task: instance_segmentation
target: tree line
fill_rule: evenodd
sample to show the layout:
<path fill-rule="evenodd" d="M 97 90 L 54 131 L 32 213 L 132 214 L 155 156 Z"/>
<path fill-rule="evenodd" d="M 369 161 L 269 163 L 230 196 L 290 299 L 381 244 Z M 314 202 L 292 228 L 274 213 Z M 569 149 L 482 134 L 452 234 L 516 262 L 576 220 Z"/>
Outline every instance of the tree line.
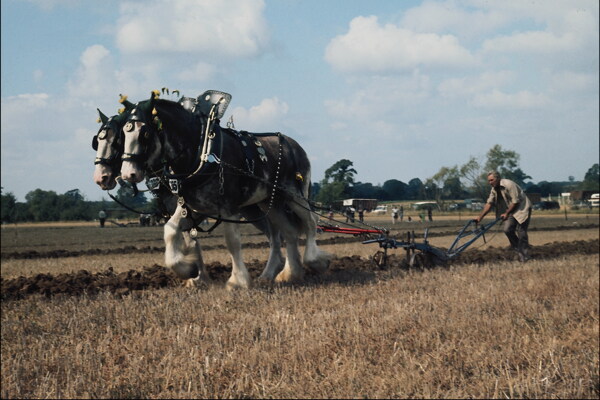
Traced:
<path fill-rule="evenodd" d="M 465 164 L 448 167 L 441 167 L 437 173 L 423 181 L 419 178 L 413 178 L 406 183 L 396 179 L 387 180 L 382 185 L 355 181 L 356 173 L 352 161 L 345 159 L 339 160 L 326 170 L 322 181 L 313 183 L 310 198 L 325 205 L 332 205 L 345 198 L 370 198 L 383 201 L 422 200 L 436 201 L 441 206 L 445 200 L 454 200 L 472 198 L 484 201 L 490 193 L 486 178 L 488 170 L 497 170 L 504 177 L 515 181 L 528 193 L 537 193 L 544 197 L 574 190 L 599 190 L 600 182 L 599 164 L 594 164 L 586 173 L 583 181 L 576 181 L 572 176 L 563 182 L 553 182 L 543 181 L 536 183 L 531 182 L 531 177 L 521 170 L 519 165 L 520 157 L 515 151 L 502 149 L 501 145 L 495 145 L 487 153 L 483 162 L 472 156 Z M 109 200 L 87 201 L 78 189 L 70 190 L 63 194 L 36 189 L 25 195 L 25 202 L 18 202 L 12 193 L 3 193 L 4 188 L 1 189 L 1 223 L 60 221 L 92 221 L 98 218 L 99 211 L 103 210 L 108 213 L 109 218 L 132 218 L 138 215 L 128 209 L 146 213 L 154 213 L 159 209 L 156 198 L 149 199 L 142 193 L 134 193 L 132 186 L 124 185 L 119 187 L 115 197 L 118 201 Z"/>
<path fill-rule="evenodd" d="M 67 221 L 92 221 L 98 218 L 99 210 L 103 210 L 113 219 L 135 217 L 139 214 L 129 211 L 126 207 L 145 213 L 152 213 L 158 209 L 156 199 L 148 200 L 142 192 L 134 195 L 132 186 L 120 186 L 115 197 L 119 202 L 113 200 L 87 201 L 78 189 L 73 189 L 59 195 L 54 191 L 47 191 L 40 189 L 36 189 L 27 193 L 25 197 L 25 202 L 18 202 L 13 194 L 9 192 L 5 194 L 3 187 L 1 197 L 1 223 Z"/>
<path fill-rule="evenodd" d="M 542 197 L 557 196 L 561 193 L 577 190 L 599 191 L 600 182 L 599 165 L 595 163 L 586 173 L 583 181 L 575 181 L 574 176 L 569 176 L 567 181 L 557 182 L 542 181 L 535 183 L 531 181 L 532 177 L 528 175 L 519 167 L 520 155 L 514 151 L 504 149 L 496 143 L 486 154 L 485 158 L 482 162 L 476 157 L 470 157 L 463 165 L 447 166 L 441 167 L 437 173 L 423 181 L 418 178 L 413 178 L 406 183 L 396 179 L 387 180 L 381 186 L 355 181 L 356 171 L 351 160 L 343 159 L 338 161 L 325 171 L 324 177 L 319 183 L 313 183 L 312 190 L 313 198 L 324 205 L 331 205 L 342 199 L 349 198 L 371 198 L 384 201 L 417 200 L 428 200 L 435 201 L 441 206 L 445 200 L 453 200 L 473 198 L 482 201 L 487 199 L 490 189 L 487 179 L 487 173 L 493 170 L 498 171 L 502 177 L 515 181 L 528 193 L 537 193 Z"/>

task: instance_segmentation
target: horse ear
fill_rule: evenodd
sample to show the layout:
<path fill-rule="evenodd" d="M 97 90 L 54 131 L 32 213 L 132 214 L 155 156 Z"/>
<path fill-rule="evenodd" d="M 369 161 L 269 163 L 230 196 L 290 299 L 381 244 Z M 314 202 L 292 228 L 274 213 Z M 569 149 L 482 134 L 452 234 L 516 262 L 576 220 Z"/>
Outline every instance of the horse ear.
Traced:
<path fill-rule="evenodd" d="M 97 110 L 99 114 L 99 121 L 97 122 L 101 122 L 103 124 L 107 123 L 108 117 L 102 113 L 98 108 Z"/>
<path fill-rule="evenodd" d="M 120 94 L 119 104 L 120 103 L 124 105 L 124 109 L 123 113 L 126 109 L 128 111 L 133 109 L 135 106 L 134 104 L 127 100 L 127 96 L 125 95 Z"/>

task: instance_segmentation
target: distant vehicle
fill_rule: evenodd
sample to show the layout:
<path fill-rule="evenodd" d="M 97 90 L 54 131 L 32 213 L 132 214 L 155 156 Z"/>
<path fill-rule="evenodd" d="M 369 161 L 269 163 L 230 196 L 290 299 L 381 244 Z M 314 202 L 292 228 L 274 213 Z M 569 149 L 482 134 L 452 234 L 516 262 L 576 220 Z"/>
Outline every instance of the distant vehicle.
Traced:
<path fill-rule="evenodd" d="M 417 202 L 412 204 L 412 208 L 415 210 L 425 210 L 429 208 L 430 207 L 433 209 L 439 209 L 439 207 L 437 203 L 433 201 L 426 201 L 424 202 Z"/>
<path fill-rule="evenodd" d="M 560 209 L 560 204 L 556 201 L 539 201 L 541 202 L 534 203 L 532 207 L 533 210 L 547 210 Z"/>
<path fill-rule="evenodd" d="M 385 214 L 387 213 L 388 205 L 379 205 L 372 211 L 371 212 L 372 214 L 379 215 Z"/>
<path fill-rule="evenodd" d="M 596 194 L 592 194 L 590 198 L 590 206 L 593 207 L 600 207 L 600 194 L 598 193 L 594 193 Z"/>
<path fill-rule="evenodd" d="M 450 205 L 449 204 L 448 210 L 451 211 L 457 211 L 462 209 L 466 209 L 467 207 L 465 203 L 455 203 Z"/>

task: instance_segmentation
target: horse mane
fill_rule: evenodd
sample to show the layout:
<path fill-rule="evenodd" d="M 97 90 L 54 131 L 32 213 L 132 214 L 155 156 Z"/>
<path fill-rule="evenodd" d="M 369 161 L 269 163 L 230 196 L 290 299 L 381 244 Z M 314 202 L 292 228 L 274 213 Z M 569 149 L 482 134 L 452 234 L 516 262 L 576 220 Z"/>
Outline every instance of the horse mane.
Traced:
<path fill-rule="evenodd" d="M 154 107 L 164 127 L 173 132 L 178 132 L 178 134 L 184 137 L 190 137 L 201 132 L 202 123 L 200 119 L 184 108 L 180 103 L 169 100 L 161 99 L 156 99 L 154 102 Z"/>
<path fill-rule="evenodd" d="M 178 163 L 182 162 L 187 165 L 179 165 L 184 169 L 192 168 L 196 161 L 196 154 L 198 147 L 203 135 L 203 123 L 199 116 L 193 114 L 184 108 L 180 103 L 169 100 L 161 99 L 154 99 L 153 106 L 162 125 L 165 150 L 172 158 L 179 158 Z"/>

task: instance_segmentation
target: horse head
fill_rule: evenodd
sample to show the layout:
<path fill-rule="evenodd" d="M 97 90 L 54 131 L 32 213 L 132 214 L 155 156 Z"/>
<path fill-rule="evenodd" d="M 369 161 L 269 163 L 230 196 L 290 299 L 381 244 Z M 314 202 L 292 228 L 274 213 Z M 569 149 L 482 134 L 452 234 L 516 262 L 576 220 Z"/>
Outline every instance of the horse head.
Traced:
<path fill-rule="evenodd" d="M 121 175 L 124 180 L 134 183 L 140 183 L 144 178 L 147 171 L 158 171 L 166 164 L 172 167 L 188 161 L 190 157 L 182 157 L 190 152 L 195 152 L 200 139 L 201 123 L 190 111 L 185 109 L 180 103 L 168 100 L 158 99 L 156 93 L 153 91 L 151 99 L 137 104 L 130 114 L 127 123 L 123 126 L 124 144 L 124 150 L 122 158 Z M 173 135 L 177 135 L 178 140 L 171 140 Z"/>
<path fill-rule="evenodd" d="M 92 147 L 96 152 L 94 176 L 94 182 L 100 186 L 102 190 L 112 190 L 116 185 L 116 178 L 115 173 L 119 171 L 121 167 L 121 156 L 123 152 L 123 141 L 122 130 L 128 115 L 127 110 L 131 110 L 133 105 L 122 96 L 120 101 L 124 106 L 120 113 L 109 118 L 99 110 L 100 120 L 102 124 L 92 141 Z"/>

